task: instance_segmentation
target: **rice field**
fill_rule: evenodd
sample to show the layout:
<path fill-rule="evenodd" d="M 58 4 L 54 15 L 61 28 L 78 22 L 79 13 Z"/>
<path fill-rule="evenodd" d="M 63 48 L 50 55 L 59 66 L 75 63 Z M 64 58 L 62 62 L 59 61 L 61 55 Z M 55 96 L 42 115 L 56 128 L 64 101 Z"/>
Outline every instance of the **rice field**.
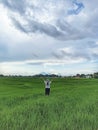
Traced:
<path fill-rule="evenodd" d="M 42 78 L 20 77 L 0 77 L 0 130 L 98 130 L 98 79 L 74 79 L 58 78 L 54 78 L 52 79 L 53 81 L 51 85 L 51 91 L 49 96 L 45 96 L 44 91 L 44 83 L 42 79 Z"/>

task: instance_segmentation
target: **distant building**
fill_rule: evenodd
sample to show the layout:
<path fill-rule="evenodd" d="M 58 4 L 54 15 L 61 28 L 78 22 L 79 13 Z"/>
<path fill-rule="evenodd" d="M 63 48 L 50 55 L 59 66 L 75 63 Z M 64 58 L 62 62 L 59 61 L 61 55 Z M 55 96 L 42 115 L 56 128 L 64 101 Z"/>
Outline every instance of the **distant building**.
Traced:
<path fill-rule="evenodd" d="M 89 75 L 84 76 L 89 79 L 89 78 L 93 78 L 91 77 L 93 76 Z"/>

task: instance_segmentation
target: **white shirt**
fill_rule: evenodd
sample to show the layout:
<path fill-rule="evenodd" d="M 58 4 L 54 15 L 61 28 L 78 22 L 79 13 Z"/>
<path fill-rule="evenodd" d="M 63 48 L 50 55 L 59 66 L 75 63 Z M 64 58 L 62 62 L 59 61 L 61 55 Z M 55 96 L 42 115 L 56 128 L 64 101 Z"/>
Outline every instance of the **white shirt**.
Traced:
<path fill-rule="evenodd" d="M 51 81 L 46 81 L 48 80 L 44 81 L 45 84 L 45 88 L 50 88 Z"/>

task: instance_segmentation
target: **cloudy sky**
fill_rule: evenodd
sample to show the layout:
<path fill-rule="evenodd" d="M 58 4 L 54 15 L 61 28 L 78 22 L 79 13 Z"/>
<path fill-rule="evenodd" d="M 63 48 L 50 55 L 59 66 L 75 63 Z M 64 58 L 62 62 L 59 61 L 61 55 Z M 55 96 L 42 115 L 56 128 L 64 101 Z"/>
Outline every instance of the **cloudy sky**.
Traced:
<path fill-rule="evenodd" d="M 98 0 L 91 1 L 87 0 L 0 0 L 0 74 L 11 75 L 15 74 L 20 75 L 18 74 L 25 75 L 31 75 L 44 72 L 48 73 L 52 73 L 66 75 L 71 75 L 79 73 L 81 74 L 83 73 L 87 74 L 88 73 L 92 73 L 98 71 L 98 13 Z"/>

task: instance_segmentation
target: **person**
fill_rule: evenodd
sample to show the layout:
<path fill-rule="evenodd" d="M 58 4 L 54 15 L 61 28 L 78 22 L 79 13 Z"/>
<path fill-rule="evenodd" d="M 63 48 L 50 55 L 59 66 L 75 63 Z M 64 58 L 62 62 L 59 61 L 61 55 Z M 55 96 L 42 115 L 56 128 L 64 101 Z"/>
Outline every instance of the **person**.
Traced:
<path fill-rule="evenodd" d="M 48 78 L 47 80 L 44 80 L 45 86 L 45 95 L 49 95 L 50 93 L 50 86 L 51 82 Z"/>

